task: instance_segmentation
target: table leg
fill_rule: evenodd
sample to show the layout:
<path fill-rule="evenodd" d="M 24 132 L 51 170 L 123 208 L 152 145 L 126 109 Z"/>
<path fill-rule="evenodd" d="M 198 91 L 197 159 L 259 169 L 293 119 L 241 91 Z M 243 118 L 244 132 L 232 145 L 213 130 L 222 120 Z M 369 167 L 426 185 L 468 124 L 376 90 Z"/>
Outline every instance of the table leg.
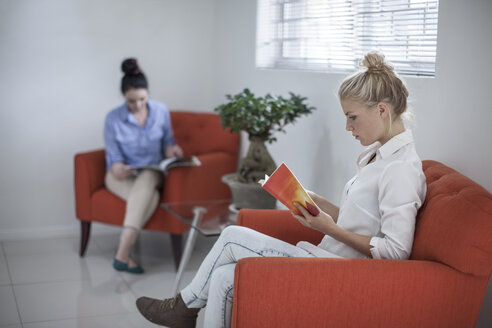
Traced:
<path fill-rule="evenodd" d="M 172 295 L 176 295 L 178 291 L 180 282 L 185 268 L 188 262 L 194 247 L 196 239 L 197 230 L 193 227 L 197 226 L 207 209 L 198 206 L 198 207 L 193 208 L 194 217 L 193 218 L 192 226 L 189 231 L 181 260 L 178 269 L 177 275 L 174 284 L 173 291 Z"/>

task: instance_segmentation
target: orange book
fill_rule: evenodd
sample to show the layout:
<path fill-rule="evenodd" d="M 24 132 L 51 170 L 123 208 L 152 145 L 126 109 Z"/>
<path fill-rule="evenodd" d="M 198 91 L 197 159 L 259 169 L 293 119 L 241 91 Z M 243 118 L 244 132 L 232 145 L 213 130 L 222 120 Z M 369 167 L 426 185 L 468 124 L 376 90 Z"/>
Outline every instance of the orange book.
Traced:
<path fill-rule="evenodd" d="M 319 210 L 311 198 L 293 174 L 283 162 L 272 174 L 271 176 L 265 175 L 265 179 L 259 181 L 263 188 L 266 190 L 288 208 L 296 214 L 300 214 L 299 210 L 295 207 L 293 203 L 296 202 L 304 206 L 311 215 L 316 216 L 319 214 Z"/>

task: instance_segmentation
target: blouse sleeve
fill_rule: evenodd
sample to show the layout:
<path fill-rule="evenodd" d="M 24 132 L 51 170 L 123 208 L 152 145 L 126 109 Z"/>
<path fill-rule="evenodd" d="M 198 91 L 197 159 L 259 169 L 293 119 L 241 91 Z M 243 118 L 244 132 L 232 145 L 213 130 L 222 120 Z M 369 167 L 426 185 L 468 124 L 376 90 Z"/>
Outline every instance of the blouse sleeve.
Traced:
<path fill-rule="evenodd" d="M 425 196 L 425 177 L 422 171 L 415 167 L 413 163 L 403 162 L 394 162 L 385 169 L 379 180 L 379 193 L 378 197 L 380 208 L 382 237 L 373 237 L 370 241 L 372 257 L 376 259 L 408 259 L 412 249 L 415 227 L 415 221 L 418 210 L 422 204 Z"/>
<path fill-rule="evenodd" d="M 177 144 L 176 143 L 172 127 L 170 113 L 167 107 L 165 107 L 165 118 L 163 135 L 162 142 L 162 148 L 164 149 L 168 146 Z"/>
<path fill-rule="evenodd" d="M 104 132 L 105 153 L 106 161 L 106 169 L 109 170 L 114 163 L 119 162 L 124 162 L 124 157 L 120 150 L 118 145 L 113 127 L 111 117 L 107 116 L 105 121 Z"/>

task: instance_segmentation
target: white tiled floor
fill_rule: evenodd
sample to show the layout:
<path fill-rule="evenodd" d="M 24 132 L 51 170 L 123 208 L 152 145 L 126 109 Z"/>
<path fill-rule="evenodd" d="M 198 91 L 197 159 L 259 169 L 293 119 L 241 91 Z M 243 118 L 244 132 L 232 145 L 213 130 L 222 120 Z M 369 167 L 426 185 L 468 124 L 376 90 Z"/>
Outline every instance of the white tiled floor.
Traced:
<path fill-rule="evenodd" d="M 168 234 L 144 231 L 136 245 L 134 255 L 146 270 L 144 275 L 134 275 L 118 272 L 113 269 L 111 263 L 119 237 L 119 229 L 115 229 L 114 233 L 93 234 L 84 259 L 78 256 L 79 237 L 66 238 L 0 242 L 0 328 L 56 328 L 157 327 L 144 319 L 137 311 L 135 305 L 136 298 L 143 295 L 159 298 L 170 297 L 175 275 Z M 182 281 L 182 287 L 191 280 L 204 257 L 217 238 L 208 238 L 198 235 L 196 246 Z M 476 328 L 491 327 L 492 281 L 491 279 Z M 204 311 L 200 311 L 197 327 L 203 327 L 203 319 Z"/>
<path fill-rule="evenodd" d="M 79 237 L 0 242 L 0 328 L 45 328 L 143 327 L 157 327 L 141 317 L 135 306 L 136 298 L 143 295 L 159 298 L 169 297 L 176 274 L 172 258 L 170 237 L 166 234 L 144 231 L 135 247 L 134 256 L 147 272 L 142 275 L 134 275 L 115 271 L 112 267 L 112 261 L 119 237 L 119 229 L 113 233 L 93 234 L 84 258 L 78 257 Z M 189 264 L 182 280 L 182 287 L 191 280 L 197 268 L 216 239 L 198 236 L 196 246 Z M 203 310 L 198 318 L 198 328 L 203 326 Z"/>

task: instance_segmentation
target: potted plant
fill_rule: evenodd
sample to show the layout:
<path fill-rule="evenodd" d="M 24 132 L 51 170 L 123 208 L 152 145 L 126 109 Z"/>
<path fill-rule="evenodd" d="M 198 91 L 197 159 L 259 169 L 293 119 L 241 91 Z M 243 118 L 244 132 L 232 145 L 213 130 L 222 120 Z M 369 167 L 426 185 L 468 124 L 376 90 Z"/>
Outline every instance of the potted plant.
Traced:
<path fill-rule="evenodd" d="M 245 208 L 275 208 L 276 200 L 258 184 L 259 179 L 264 178 L 265 174 L 269 175 L 278 167 L 267 149 L 265 143 L 271 144 L 277 140 L 274 135 L 275 132 L 285 132 L 284 127 L 294 122 L 299 116 L 310 114 L 314 109 L 303 102 L 307 99 L 291 92 L 289 98 L 267 94 L 263 97 L 256 97 L 249 89 L 245 89 L 240 93 L 233 95 L 226 95 L 227 103 L 218 106 L 214 109 L 222 119 L 223 128 L 230 128 L 231 133 L 243 131 L 247 132 L 250 143 L 247 153 L 241 161 L 237 172 L 223 177 L 222 181 L 228 184 L 231 189 L 234 204 L 238 209 Z"/>

